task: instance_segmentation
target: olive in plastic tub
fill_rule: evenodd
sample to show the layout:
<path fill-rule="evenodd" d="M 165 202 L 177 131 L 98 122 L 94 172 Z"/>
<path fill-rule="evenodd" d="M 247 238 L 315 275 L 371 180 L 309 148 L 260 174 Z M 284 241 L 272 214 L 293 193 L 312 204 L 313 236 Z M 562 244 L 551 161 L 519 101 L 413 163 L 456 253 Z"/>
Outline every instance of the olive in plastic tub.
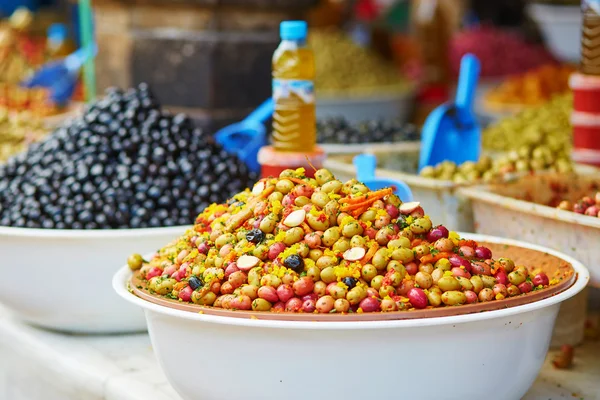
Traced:
<path fill-rule="evenodd" d="M 600 185 L 599 176 L 573 175 L 546 175 L 526 176 L 510 184 L 463 188 L 459 192 L 471 200 L 474 216 L 476 232 L 513 238 L 549 247 L 565 253 L 585 263 L 591 270 L 591 287 L 600 288 L 600 223 L 600 219 L 557 209 L 546 205 L 555 202 L 558 198 L 573 201 L 590 194 L 590 188 Z M 587 300 L 587 294 L 583 292 L 563 305 L 558 321 L 553 344 L 577 344 L 583 340 Z"/>
<path fill-rule="evenodd" d="M 419 144 L 408 144 L 401 148 L 391 149 L 384 146 L 365 146 L 363 151 L 377 155 L 378 167 L 376 171 L 376 176 L 402 181 L 406 183 L 412 191 L 414 198 L 419 200 L 422 206 L 428 213 L 431 219 L 453 230 L 469 232 L 474 231 L 472 213 L 468 199 L 457 196 L 456 191 L 461 185 L 450 181 L 445 181 L 421 177 L 417 175 L 417 171 L 419 155 Z M 356 173 L 352 160 L 354 155 L 329 156 L 324 165 L 328 169 L 342 181 L 354 178 Z"/>

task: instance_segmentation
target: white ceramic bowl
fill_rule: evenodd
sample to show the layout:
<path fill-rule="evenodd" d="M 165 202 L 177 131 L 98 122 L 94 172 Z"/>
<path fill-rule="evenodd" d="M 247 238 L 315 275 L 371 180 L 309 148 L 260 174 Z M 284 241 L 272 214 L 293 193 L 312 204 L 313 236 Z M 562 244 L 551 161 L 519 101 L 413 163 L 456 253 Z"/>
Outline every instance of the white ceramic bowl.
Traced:
<path fill-rule="evenodd" d="M 144 308 L 153 347 L 162 368 L 173 387 L 186 400 L 270 400 L 280 399 L 293 400 L 342 398 L 346 400 L 379 399 L 460 400 L 481 398 L 485 392 L 495 400 L 517 400 L 524 395 L 536 378 L 546 355 L 555 319 L 561 302 L 581 291 L 589 281 L 589 274 L 586 268 L 574 259 L 549 249 L 511 240 L 468 233 L 470 238 L 480 241 L 520 246 L 552 254 L 572 264 L 578 276 L 573 286 L 555 296 L 521 306 L 494 311 L 449 317 L 388 321 L 360 322 L 308 322 L 264 320 L 218 317 L 171 309 L 142 300 L 126 290 L 131 273 L 125 266 L 114 276 L 113 285 L 118 294 L 130 302 Z"/>
<path fill-rule="evenodd" d="M 133 253 L 152 253 L 184 233 L 186 227 L 178 227 L 122 230 L 52 230 L 0 227 L 0 270 L 5 279 L 0 279 L 0 301 L 5 305 L 19 318 L 30 323 L 55 330 L 80 333 L 118 333 L 144 331 L 146 327 L 143 313 L 117 296 L 111 288 L 111 279 L 115 271 Z"/>

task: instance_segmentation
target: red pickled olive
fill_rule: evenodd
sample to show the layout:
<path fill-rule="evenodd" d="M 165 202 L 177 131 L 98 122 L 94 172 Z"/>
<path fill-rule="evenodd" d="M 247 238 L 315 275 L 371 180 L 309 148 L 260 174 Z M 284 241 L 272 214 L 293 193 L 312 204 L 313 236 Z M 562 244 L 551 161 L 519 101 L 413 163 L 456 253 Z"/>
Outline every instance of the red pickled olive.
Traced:
<path fill-rule="evenodd" d="M 308 294 L 312 292 L 314 288 L 314 283 L 311 277 L 306 276 L 301 278 L 294 282 L 292 286 L 293 288 L 293 292 L 298 296 L 303 296 Z"/>
<path fill-rule="evenodd" d="M 319 296 L 315 293 L 310 293 L 301 297 L 304 302 L 308 300 L 314 300 L 315 302 L 318 300 Z"/>
<path fill-rule="evenodd" d="M 277 312 L 281 312 L 285 311 L 285 303 L 278 301 L 272 306 L 271 311 Z"/>
<path fill-rule="evenodd" d="M 380 298 L 379 291 L 378 291 L 371 287 L 370 286 L 367 290 L 367 296 L 369 297 L 373 297 Z"/>
<path fill-rule="evenodd" d="M 232 263 L 230 263 L 226 268 L 224 273 L 224 277 L 227 278 L 232 274 L 235 272 L 239 271 L 239 268 L 238 268 L 236 263 L 234 262 Z"/>
<path fill-rule="evenodd" d="M 398 207 L 395 206 L 391 204 L 387 204 L 385 208 L 388 214 L 393 219 L 394 219 L 398 218 L 399 214 L 399 212 Z"/>
<path fill-rule="evenodd" d="M 284 243 L 278 242 L 270 246 L 268 253 L 268 257 L 271 261 L 272 260 L 276 259 L 279 254 L 283 251 L 285 250 L 286 246 Z"/>
<path fill-rule="evenodd" d="M 179 282 L 185 277 L 185 271 L 177 270 L 179 271 L 174 272 L 171 276 L 171 277 Z"/>
<path fill-rule="evenodd" d="M 146 276 L 146 280 L 150 280 L 152 278 L 157 276 L 161 276 L 163 272 L 164 271 L 157 267 L 153 267 L 147 272 Z"/>
<path fill-rule="evenodd" d="M 279 286 L 276 290 L 279 300 L 285 303 L 289 300 L 294 296 L 294 292 L 292 286 L 288 284 L 283 284 Z"/>
<path fill-rule="evenodd" d="M 526 282 L 523 282 L 517 286 L 521 293 L 528 293 L 532 291 L 533 289 L 533 284 L 530 282 Z"/>
<path fill-rule="evenodd" d="M 207 254 L 210 248 L 206 242 L 202 242 L 204 243 L 200 243 L 197 248 L 199 253 L 202 254 Z"/>
<path fill-rule="evenodd" d="M 377 232 L 378 231 L 373 228 L 367 228 L 365 231 L 365 235 L 369 237 L 369 239 L 374 240 L 376 236 Z"/>
<path fill-rule="evenodd" d="M 534 276 L 533 280 L 532 281 L 534 286 L 538 286 L 540 285 L 545 286 L 549 285 L 549 280 L 548 276 L 544 273 L 543 272 Z"/>
<path fill-rule="evenodd" d="M 449 233 L 448 229 L 441 225 L 431 229 L 427 236 L 427 240 L 431 243 L 433 243 L 438 240 L 442 238 L 448 238 L 449 234 Z"/>
<path fill-rule="evenodd" d="M 475 249 L 475 254 L 476 258 L 481 259 L 487 260 L 492 258 L 492 254 L 491 250 L 486 247 L 480 246 Z"/>
<path fill-rule="evenodd" d="M 448 259 L 452 267 L 459 267 L 463 266 L 470 274 L 472 271 L 471 263 L 467 260 L 457 255 L 453 254 Z"/>
<path fill-rule="evenodd" d="M 276 289 L 270 286 L 263 286 L 259 288 L 257 293 L 259 297 L 272 303 L 279 301 L 279 299 L 278 294 Z"/>
<path fill-rule="evenodd" d="M 175 272 L 177 271 L 177 269 L 175 265 L 169 265 L 164 269 L 163 274 L 166 274 L 170 276 Z"/>
<path fill-rule="evenodd" d="M 501 269 L 493 276 L 495 277 L 498 284 L 508 285 L 508 277 L 505 271 Z"/>
<path fill-rule="evenodd" d="M 380 304 L 378 299 L 370 297 L 368 297 L 364 299 L 359 303 L 359 308 L 364 312 L 374 312 L 379 311 L 380 307 Z"/>
<path fill-rule="evenodd" d="M 472 247 L 468 246 L 461 246 L 459 249 L 459 254 L 467 258 L 473 258 L 475 255 L 475 251 Z"/>
<path fill-rule="evenodd" d="M 186 286 L 186 287 L 179 291 L 178 298 L 185 302 L 189 302 L 191 301 L 191 297 L 193 290 L 190 286 Z"/>
<path fill-rule="evenodd" d="M 297 312 L 301 310 L 303 305 L 303 303 L 301 299 L 294 297 L 290 299 L 285 303 L 285 310 L 291 312 Z"/>
<path fill-rule="evenodd" d="M 419 309 L 423 309 L 427 307 L 428 303 L 427 296 L 422 289 L 418 288 L 413 288 L 408 291 L 407 296 L 410 302 L 414 308 Z"/>
<path fill-rule="evenodd" d="M 469 279 L 471 278 L 471 274 L 465 269 L 458 267 L 453 267 L 451 271 L 454 277 L 463 277 L 467 279 Z"/>
<path fill-rule="evenodd" d="M 405 265 L 405 269 L 408 274 L 411 275 L 415 275 L 418 271 L 418 265 L 414 262 L 410 262 Z"/>
<path fill-rule="evenodd" d="M 475 292 L 470 290 L 466 290 L 464 293 L 466 297 L 468 305 L 469 304 L 470 304 L 478 302 L 478 296 Z"/>
<path fill-rule="evenodd" d="M 316 309 L 316 301 L 312 299 L 307 299 L 309 300 L 305 300 L 302 304 L 302 311 L 306 313 L 313 313 Z"/>

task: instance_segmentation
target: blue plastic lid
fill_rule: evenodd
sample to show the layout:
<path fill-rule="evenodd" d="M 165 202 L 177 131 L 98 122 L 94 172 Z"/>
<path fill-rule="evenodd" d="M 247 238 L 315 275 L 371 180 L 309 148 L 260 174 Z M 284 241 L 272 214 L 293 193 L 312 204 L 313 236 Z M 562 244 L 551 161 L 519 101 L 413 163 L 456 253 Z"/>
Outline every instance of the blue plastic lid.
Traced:
<path fill-rule="evenodd" d="M 301 40 L 306 39 L 308 28 L 308 24 L 304 21 L 283 21 L 280 26 L 280 35 L 281 39 L 286 40 Z"/>
<path fill-rule="evenodd" d="M 47 37 L 53 40 L 62 41 L 66 40 L 67 36 L 68 33 L 67 28 L 64 24 L 56 23 L 49 26 L 47 33 Z"/>

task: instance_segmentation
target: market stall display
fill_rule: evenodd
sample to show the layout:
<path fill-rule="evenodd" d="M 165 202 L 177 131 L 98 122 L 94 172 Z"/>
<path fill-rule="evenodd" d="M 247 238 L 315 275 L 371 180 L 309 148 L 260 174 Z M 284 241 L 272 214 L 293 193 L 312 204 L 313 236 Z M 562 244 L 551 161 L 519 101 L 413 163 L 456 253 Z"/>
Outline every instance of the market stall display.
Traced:
<path fill-rule="evenodd" d="M 8 110 L 0 108 L 0 163 L 4 163 L 11 157 L 26 150 L 27 146 L 32 143 L 40 140 L 48 134 L 49 130 L 43 123 L 42 119 L 32 116 L 29 112 L 13 113 L 8 112 Z"/>
<path fill-rule="evenodd" d="M 492 259 L 492 250 L 472 240 L 465 239 L 441 225 L 435 227 L 418 202 L 402 202 L 389 188 L 372 191 L 354 179 L 342 184 L 326 169 L 315 171 L 315 180 L 308 179 L 302 170 L 285 172 L 278 178 L 262 179 L 250 190 L 237 194 L 226 204 L 212 205 L 198 216 L 195 226 L 147 262 L 138 254 L 130 257 L 128 264 L 141 284 L 153 295 L 181 302 L 232 310 L 278 311 L 329 314 L 354 312 L 361 313 L 405 311 L 497 301 L 538 291 L 551 293 L 548 288 L 569 279 L 564 270 L 557 270 L 554 275 L 518 266 L 509 258 Z M 498 309 L 501 305 L 482 309 Z"/>
<path fill-rule="evenodd" d="M 387 143 L 413 141 L 417 141 L 420 136 L 419 130 L 414 125 L 404 123 L 398 120 L 374 119 L 353 123 L 341 117 L 332 117 L 317 121 L 317 141 L 321 144 L 341 145 L 350 144 Z"/>
<path fill-rule="evenodd" d="M 251 178 L 245 165 L 210 141 L 207 135 L 196 129 L 187 117 L 163 112 L 145 84 L 136 89 L 125 92 L 110 90 L 105 98 L 90 106 L 82 116 L 62 126 L 42 142 L 33 144 L 27 152 L 9 160 L 0 170 L 0 225 L 14 227 L 68 229 L 120 229 L 188 225 L 202 209 L 211 203 L 221 201 L 251 183 Z"/>
<path fill-rule="evenodd" d="M 467 53 L 475 54 L 481 61 L 481 78 L 499 78 L 514 74 L 518 74 L 537 67 L 551 63 L 556 63 L 554 57 L 541 45 L 528 43 L 515 34 L 495 28 L 491 26 L 481 25 L 460 32 L 453 37 L 450 44 L 450 65 L 456 77 L 460 68 L 460 60 Z"/>
<path fill-rule="evenodd" d="M 499 85 L 491 89 L 484 95 L 483 102 L 484 108 L 489 112 L 493 112 L 520 111 L 526 107 L 541 105 L 545 103 L 555 96 L 569 91 L 569 77 L 576 69 L 569 65 L 551 64 L 542 66 L 518 75 L 510 76 Z"/>
<path fill-rule="evenodd" d="M 398 69 L 371 51 L 356 44 L 343 31 L 327 29 L 319 29 L 311 32 L 307 40 L 315 54 L 316 69 L 315 90 L 317 97 L 317 118 L 342 116 L 354 122 L 371 118 L 401 119 L 405 122 L 409 116 L 414 88 L 401 75 Z"/>
<path fill-rule="evenodd" d="M 8 281 L 0 285 L 0 299 L 18 318 L 39 326 L 68 332 L 109 333 L 140 331 L 145 329 L 143 314 L 125 304 L 111 291 L 108 283 L 116 265 L 135 248 L 152 251 L 181 234 L 197 215 L 199 208 L 225 199 L 253 182 L 246 166 L 214 144 L 183 115 L 172 115 L 162 110 L 151 94 L 146 84 L 127 91 L 110 90 L 106 97 L 88 106 L 84 113 L 0 167 L 0 250 L 3 268 L 26 268 L 30 271 L 29 284 L 37 288 L 35 293 L 28 293 Z M 65 286 L 65 277 L 70 282 L 95 284 L 71 284 L 67 290 L 56 290 Z"/>
<path fill-rule="evenodd" d="M 482 142 L 484 149 L 495 151 L 502 151 L 507 152 L 513 150 L 519 151 L 524 146 L 542 147 L 570 158 L 570 149 L 572 145 L 570 116 L 572 109 L 573 98 L 572 94 L 563 94 L 542 105 L 526 109 L 513 116 L 509 116 L 494 123 L 482 131 Z"/>

